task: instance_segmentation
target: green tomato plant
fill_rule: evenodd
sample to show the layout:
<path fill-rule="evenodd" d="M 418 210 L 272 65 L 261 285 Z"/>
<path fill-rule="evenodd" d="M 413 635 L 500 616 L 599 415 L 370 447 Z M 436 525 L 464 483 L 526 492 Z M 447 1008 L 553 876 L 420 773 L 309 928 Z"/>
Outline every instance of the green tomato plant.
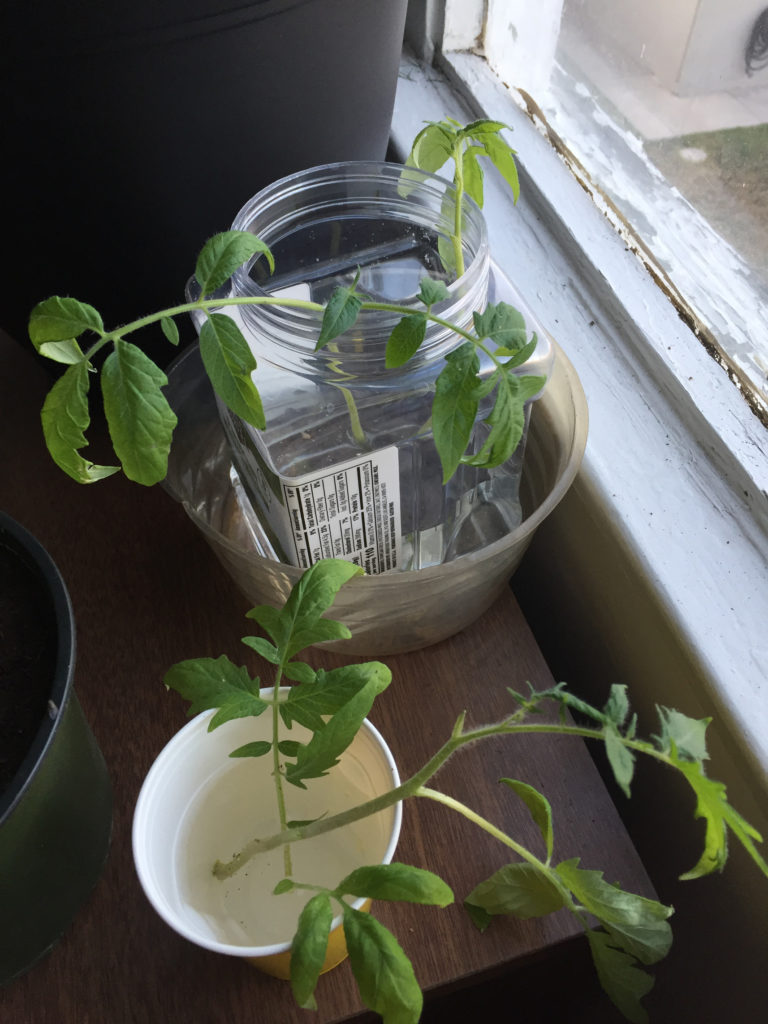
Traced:
<path fill-rule="evenodd" d="M 674 709 L 658 708 L 659 732 L 648 740 L 638 737 L 625 686 L 613 685 L 604 708 L 598 709 L 579 699 L 561 683 L 549 689 L 522 694 L 509 689 L 511 708 L 504 720 L 481 727 L 468 727 L 463 713 L 443 745 L 412 776 L 388 792 L 332 816 L 293 823 L 288 811 L 290 785 L 305 788 L 310 781 L 331 772 L 359 729 L 374 700 L 391 682 L 390 669 L 376 661 L 317 671 L 295 656 L 312 644 L 350 637 L 347 627 L 325 616 L 342 584 L 362 570 L 341 560 L 321 560 L 303 574 L 282 609 L 260 605 L 248 613 L 266 635 L 247 636 L 242 641 L 277 669 L 272 695 L 262 695 L 260 681 L 225 657 L 187 660 L 170 668 L 164 682 L 190 702 L 189 714 L 215 709 L 209 731 L 231 719 L 272 713 L 272 740 L 245 744 L 230 756 L 271 756 L 280 832 L 254 838 L 230 860 L 210 865 L 219 880 L 233 876 L 258 854 L 283 846 L 285 877 L 274 890 L 278 894 L 299 889 L 310 894 L 298 921 L 291 949 L 291 987 L 300 1007 L 315 1008 L 314 992 L 325 953 L 335 905 L 339 905 L 353 973 L 363 1002 L 388 1024 L 417 1024 L 423 997 L 411 964 L 394 935 L 372 916 L 353 909 L 348 899 L 400 900 L 443 907 L 455 901 L 451 888 L 431 871 L 399 863 L 359 867 L 330 889 L 293 876 L 290 847 L 411 798 L 434 800 L 465 817 L 509 849 L 512 860 L 463 896 L 465 908 L 480 932 L 499 914 L 531 919 L 567 908 L 583 926 L 599 981 L 612 1002 L 629 1021 L 641 1024 L 648 1019 L 641 1001 L 654 984 L 646 968 L 662 959 L 671 947 L 670 906 L 623 890 L 604 879 L 602 871 L 581 867 L 578 858 L 554 862 L 554 818 L 546 796 L 521 779 L 501 778 L 513 797 L 523 801 L 540 833 L 539 848 L 532 850 L 463 803 L 429 786 L 434 774 L 466 745 L 491 737 L 530 734 L 577 736 L 603 744 L 616 781 L 628 796 L 639 754 L 681 773 L 695 796 L 695 815 L 706 822 L 704 849 L 698 861 L 682 878 L 695 879 L 725 867 L 729 833 L 742 844 L 761 872 L 768 878 L 768 865 L 756 846 L 763 838 L 727 801 L 725 785 L 705 775 L 707 719 L 695 720 Z M 280 738 L 279 725 L 289 729 L 295 721 L 311 732 L 307 743 Z M 536 721 L 542 706 L 554 703 L 560 708 L 559 721 Z M 284 681 L 292 683 L 285 698 L 277 690 Z"/>
<path fill-rule="evenodd" d="M 315 349 L 322 350 L 351 328 L 368 310 L 400 314 L 385 349 L 385 368 L 395 369 L 407 364 L 422 343 L 429 322 L 450 328 L 464 341 L 448 355 L 434 392 L 431 427 L 446 483 L 461 463 L 490 468 L 508 461 L 524 433 L 524 404 L 541 390 L 546 378 L 516 372 L 535 352 L 536 336 L 529 337 L 522 314 L 504 301 L 474 312 L 472 328 L 447 322 L 439 314 L 439 304 L 449 296 L 445 282 L 428 277 L 421 281 L 419 297 L 422 308 L 371 301 L 358 288 L 358 280 L 335 290 L 326 304 L 274 296 L 219 298 L 214 297 L 239 267 L 258 255 L 274 270 L 274 258 L 265 243 L 248 232 L 226 231 L 209 239 L 198 256 L 195 272 L 201 296 L 108 331 L 97 309 L 72 297 L 55 296 L 42 301 L 31 311 L 29 337 L 39 354 L 68 366 L 49 392 L 42 410 L 43 433 L 49 452 L 60 468 L 80 483 L 91 483 L 122 470 L 129 479 L 149 486 L 165 478 L 176 418 L 162 390 L 168 382 L 164 371 L 130 338 L 142 329 L 159 326 L 170 344 L 179 344 L 178 316 L 202 312 L 205 318 L 200 331 L 200 351 L 205 370 L 217 395 L 234 413 L 259 430 L 266 426 L 263 406 L 253 376 L 257 363 L 236 321 L 219 309 L 226 306 L 267 305 L 308 309 L 323 315 Z M 461 229 L 465 194 L 483 205 L 483 172 L 479 157 L 488 158 L 500 171 L 517 199 L 519 188 L 513 152 L 501 136 L 503 123 L 481 119 L 464 126 L 448 120 L 427 124 L 417 137 L 402 173 L 401 191 L 407 195 L 413 168 L 434 172 L 453 160 L 455 193 L 445 201 L 453 226 L 449 237 L 440 239 L 439 250 L 445 266 L 458 277 L 465 271 Z M 117 465 L 96 465 L 81 454 L 90 422 L 89 395 L 91 378 L 99 366 L 104 410 Z M 467 452 L 473 427 L 482 408 L 488 434 L 479 452 Z M 491 362 L 491 372 L 480 374 L 481 356 Z M 354 428 L 356 412 L 352 403 L 350 411 Z"/>

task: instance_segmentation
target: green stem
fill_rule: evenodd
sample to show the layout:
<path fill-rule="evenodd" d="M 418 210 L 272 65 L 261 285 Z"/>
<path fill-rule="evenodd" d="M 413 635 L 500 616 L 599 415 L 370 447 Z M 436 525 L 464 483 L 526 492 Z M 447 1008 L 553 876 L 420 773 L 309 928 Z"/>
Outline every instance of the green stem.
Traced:
<path fill-rule="evenodd" d="M 440 326 L 444 327 L 473 344 L 478 349 L 485 353 L 493 362 L 497 368 L 501 366 L 501 362 L 495 355 L 491 348 L 485 345 L 482 339 L 478 338 L 472 331 L 467 330 L 444 318 L 432 313 L 431 308 L 427 308 L 424 314 L 429 321 Z M 391 312 L 404 315 L 412 314 L 413 310 L 402 305 L 383 303 L 363 302 L 360 310 L 374 310 Z"/>
<path fill-rule="evenodd" d="M 326 309 L 323 305 L 312 301 L 281 297 L 265 296 L 242 296 L 223 299 L 205 299 L 178 305 L 141 318 L 108 332 L 100 333 L 98 340 L 86 350 L 85 357 L 89 362 L 103 347 L 164 319 L 192 312 L 202 312 L 209 316 L 212 311 L 228 306 L 250 306 L 267 305 L 306 309 L 320 314 Z M 425 314 L 428 320 L 453 332 L 487 353 L 498 368 L 499 362 L 490 350 L 472 333 L 431 312 L 431 308 L 427 308 Z M 368 444 L 353 394 L 348 388 L 337 384 L 343 395 L 350 419 L 352 434 L 357 443 L 364 447 Z M 412 315 L 413 309 L 399 304 L 376 302 L 362 302 L 361 311 L 389 312 L 403 316 Z"/>
<path fill-rule="evenodd" d="M 282 769 L 280 764 L 279 739 L 279 688 L 282 675 L 282 666 L 278 666 L 272 699 L 272 743 L 273 773 L 281 832 L 287 828 L 287 818 Z M 291 877 L 293 871 L 290 845 L 286 844 L 283 849 L 284 873 L 286 877 Z"/>
<path fill-rule="evenodd" d="M 349 389 L 341 385 L 334 384 L 341 392 L 344 398 L 348 412 L 352 434 L 355 440 L 361 447 L 366 448 L 370 446 L 364 431 L 354 397 Z"/>
<path fill-rule="evenodd" d="M 146 316 L 110 331 L 101 332 L 99 338 L 85 353 L 88 360 L 106 345 L 167 318 L 195 312 L 207 312 L 230 306 L 277 306 L 306 309 L 313 312 L 324 313 L 325 306 L 316 302 L 291 298 L 267 296 L 242 296 L 223 299 L 206 299 L 177 305 Z M 390 312 L 404 316 L 413 314 L 414 309 L 400 304 L 375 302 L 362 302 L 360 311 L 377 311 Z M 477 345 L 477 338 L 469 332 L 427 310 L 425 315 L 433 322 L 449 329 Z"/>
<path fill-rule="evenodd" d="M 177 305 L 143 317 L 110 331 L 101 333 L 98 341 L 89 348 L 86 354 L 89 358 L 107 344 L 167 318 L 172 318 L 179 315 L 199 311 L 206 312 L 234 305 L 272 305 L 289 306 L 293 308 L 302 308 L 322 313 L 325 307 L 321 304 L 305 300 L 280 298 L 268 296 L 255 297 L 245 296 L 222 299 L 205 299 Z"/>
<path fill-rule="evenodd" d="M 517 733 L 541 733 L 571 736 L 577 736 L 587 739 L 604 741 L 604 731 L 600 728 L 589 728 L 576 726 L 536 724 L 526 725 L 516 726 L 513 731 Z M 635 740 L 620 736 L 621 741 L 625 747 L 654 758 L 661 763 L 671 767 L 676 767 L 674 760 L 668 755 L 654 747 L 649 741 Z"/>
<path fill-rule="evenodd" d="M 370 445 L 364 431 L 355 399 L 350 389 L 332 380 L 326 382 L 337 388 L 343 394 L 349 417 L 352 434 L 356 442 L 364 449 L 369 449 Z M 333 360 L 330 364 L 331 368 L 341 377 L 353 379 L 352 375 L 344 372 L 340 361 Z M 328 350 L 338 353 L 338 345 L 334 342 L 329 344 Z"/>
<path fill-rule="evenodd" d="M 213 869 L 214 875 L 221 879 L 232 877 L 256 855 L 273 849 L 281 845 L 314 837 L 347 825 L 385 809 L 415 794 L 418 789 L 431 778 L 452 754 L 461 746 L 476 739 L 475 733 L 460 734 L 463 716 L 458 721 L 451 737 L 420 770 L 399 786 L 365 802 L 331 816 L 317 820 L 309 824 L 284 830 L 269 837 L 252 839 L 234 858 L 227 862 L 217 861 Z"/>
<path fill-rule="evenodd" d="M 462 732 L 464 715 L 459 718 L 450 737 L 418 772 L 394 789 L 346 810 L 303 826 L 287 829 L 266 838 L 256 838 L 248 842 L 239 853 L 228 862 L 217 861 L 213 869 L 214 875 L 221 879 L 232 877 L 256 855 L 286 844 L 309 839 L 352 823 L 416 795 L 456 751 L 466 745 L 493 736 L 540 733 L 580 737 L 586 739 L 603 740 L 603 730 L 558 724 L 521 724 L 520 719 L 529 709 L 522 710 L 499 723 L 474 729 L 466 733 Z M 670 758 L 647 742 L 621 738 L 625 746 L 648 755 L 665 764 L 674 766 Z"/>
<path fill-rule="evenodd" d="M 444 805 L 457 812 L 508 847 L 529 863 L 544 873 L 551 874 L 551 870 L 548 865 L 540 860 L 527 849 L 469 807 L 458 800 L 439 791 L 426 787 L 419 787 L 414 796 L 427 798 Z"/>
<path fill-rule="evenodd" d="M 460 801 L 439 791 L 426 787 L 422 787 L 413 795 L 430 799 L 443 805 L 460 814 L 504 845 L 513 850 L 518 856 L 544 875 L 548 880 L 560 893 L 566 906 L 585 924 L 583 917 L 575 906 L 569 889 L 547 862 L 541 860 L 524 846 Z"/>
<path fill-rule="evenodd" d="M 457 278 L 461 277 L 465 271 L 462 241 L 462 222 L 464 187 L 463 172 L 463 144 L 460 140 L 455 146 L 453 156 L 455 168 L 454 181 L 456 195 L 454 217 L 454 231 L 451 237 L 453 247 Z"/>

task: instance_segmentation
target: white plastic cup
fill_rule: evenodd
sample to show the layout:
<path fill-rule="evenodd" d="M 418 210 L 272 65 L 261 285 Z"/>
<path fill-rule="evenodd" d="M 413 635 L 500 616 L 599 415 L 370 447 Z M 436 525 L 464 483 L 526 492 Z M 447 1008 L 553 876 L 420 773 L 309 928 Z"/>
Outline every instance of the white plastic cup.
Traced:
<path fill-rule="evenodd" d="M 154 910 L 179 934 L 205 949 L 246 958 L 268 974 L 289 978 L 290 946 L 299 912 L 312 893 L 302 890 L 277 896 L 271 891 L 285 874 L 283 846 L 254 858 L 233 877 L 222 882 L 211 874 L 214 861 L 230 859 L 250 839 L 279 832 L 270 755 L 258 758 L 229 758 L 230 752 L 247 743 L 271 737 L 271 713 L 233 720 L 208 733 L 213 710 L 196 716 L 171 739 L 152 765 L 139 794 L 133 820 L 133 856 L 139 880 Z M 285 785 L 289 820 L 301 820 L 332 814 L 396 787 L 400 780 L 392 754 L 379 732 L 367 719 L 351 745 L 327 776 L 307 782 L 307 790 Z M 324 835 L 290 845 L 294 880 L 333 888 L 348 872 L 361 865 L 392 862 L 399 836 L 403 807 L 398 803 L 367 818 Z M 340 915 L 334 919 L 324 970 L 330 969 L 347 956 Z M 296 725 L 289 731 L 281 727 L 281 739 L 306 740 L 309 732 Z M 352 906 L 363 908 L 368 901 L 357 899 Z"/>

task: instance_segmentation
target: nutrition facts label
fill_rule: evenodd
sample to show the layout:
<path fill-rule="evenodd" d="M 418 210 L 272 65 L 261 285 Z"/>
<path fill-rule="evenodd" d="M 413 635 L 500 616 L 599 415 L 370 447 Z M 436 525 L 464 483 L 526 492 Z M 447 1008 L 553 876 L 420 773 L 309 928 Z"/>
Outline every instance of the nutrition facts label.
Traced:
<path fill-rule="evenodd" d="M 376 451 L 368 458 L 337 465 L 324 475 L 315 475 L 288 482 L 283 477 L 282 485 L 298 567 L 305 568 L 326 557 L 346 559 L 363 568 L 367 574 L 378 574 L 398 567 L 400 556 L 400 520 L 399 465 L 397 448 Z"/>

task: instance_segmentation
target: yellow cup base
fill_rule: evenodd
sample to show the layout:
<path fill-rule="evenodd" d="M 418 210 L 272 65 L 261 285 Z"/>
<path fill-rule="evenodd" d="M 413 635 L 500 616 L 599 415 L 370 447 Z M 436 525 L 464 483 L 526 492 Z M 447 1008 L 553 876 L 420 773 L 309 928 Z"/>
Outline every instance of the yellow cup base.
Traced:
<path fill-rule="evenodd" d="M 245 957 L 248 962 L 262 972 L 283 980 L 290 980 L 290 950 L 283 952 L 265 956 Z M 347 956 L 347 949 L 343 926 L 341 923 L 330 932 L 325 958 L 320 973 L 325 973 L 340 964 Z M 363 911 L 369 911 L 372 902 L 368 899 L 359 909 Z"/>

